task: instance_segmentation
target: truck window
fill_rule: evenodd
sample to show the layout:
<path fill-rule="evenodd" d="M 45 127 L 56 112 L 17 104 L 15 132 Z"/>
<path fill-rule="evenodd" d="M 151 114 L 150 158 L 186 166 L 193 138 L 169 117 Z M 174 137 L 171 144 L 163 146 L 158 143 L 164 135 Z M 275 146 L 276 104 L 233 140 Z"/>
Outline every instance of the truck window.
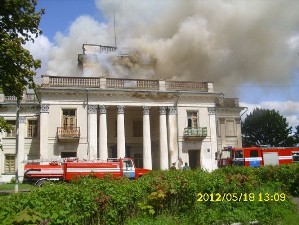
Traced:
<path fill-rule="evenodd" d="M 130 160 L 124 160 L 123 162 L 123 166 L 124 168 L 133 167 L 132 161 Z"/>
<path fill-rule="evenodd" d="M 220 155 L 220 158 L 223 159 L 231 158 L 231 150 L 229 149 L 226 149 L 222 150 L 222 151 Z"/>
<path fill-rule="evenodd" d="M 238 150 L 236 151 L 235 152 L 235 158 L 243 158 L 243 150 Z"/>
<path fill-rule="evenodd" d="M 258 157 L 258 150 L 251 150 L 250 153 L 250 157 Z"/>
<path fill-rule="evenodd" d="M 293 163 L 299 163 L 299 152 L 293 152 L 292 155 Z"/>

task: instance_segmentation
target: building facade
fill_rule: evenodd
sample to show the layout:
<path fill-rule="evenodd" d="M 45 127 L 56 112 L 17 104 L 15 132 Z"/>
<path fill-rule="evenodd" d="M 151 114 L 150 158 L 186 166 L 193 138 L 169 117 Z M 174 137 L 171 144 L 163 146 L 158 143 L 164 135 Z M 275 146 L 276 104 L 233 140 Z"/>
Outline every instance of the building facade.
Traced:
<path fill-rule="evenodd" d="M 186 162 L 193 168 L 200 167 L 210 171 L 217 168 L 217 155 L 224 146 L 242 146 L 240 118 L 240 114 L 243 109 L 236 98 L 230 99 L 224 98 L 223 94 L 214 90 L 213 83 L 207 82 L 196 82 L 165 80 L 128 79 L 104 77 L 93 77 L 79 76 L 75 77 L 49 76 L 44 75 L 41 87 L 37 88 L 35 94 L 25 94 L 20 106 L 20 118 L 16 121 L 16 98 L 0 95 L 0 115 L 15 127 L 16 122 L 19 124 L 19 134 L 16 139 L 15 129 L 8 133 L 2 132 L 0 137 L 3 148 L 0 152 L 0 181 L 8 182 L 13 178 L 17 167 L 21 181 L 23 176 L 24 160 L 37 159 L 45 161 L 62 157 L 76 157 L 89 160 L 124 157 L 128 156 L 134 158 L 136 166 L 151 169 L 168 169 L 174 162 L 178 169 Z M 18 147 L 18 157 L 15 156 Z"/>

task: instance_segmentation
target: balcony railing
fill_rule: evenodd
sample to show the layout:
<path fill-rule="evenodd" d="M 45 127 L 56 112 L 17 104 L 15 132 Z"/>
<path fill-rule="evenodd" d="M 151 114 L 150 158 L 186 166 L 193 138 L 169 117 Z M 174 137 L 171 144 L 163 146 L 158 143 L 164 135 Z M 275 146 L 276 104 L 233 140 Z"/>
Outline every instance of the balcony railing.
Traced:
<path fill-rule="evenodd" d="M 202 139 L 206 137 L 207 135 L 207 127 L 191 128 L 187 127 L 189 128 L 184 128 L 184 138 L 187 139 Z"/>
<path fill-rule="evenodd" d="M 43 75 L 43 82 L 42 87 L 84 87 L 106 89 L 124 89 L 145 90 L 143 89 L 150 90 L 175 91 L 186 91 L 209 92 L 213 91 L 213 83 L 203 82 L 179 81 L 154 80 L 140 79 L 127 79 L 115 78 L 93 77 L 69 77 L 51 76 Z"/>
<path fill-rule="evenodd" d="M 80 127 L 70 127 L 64 128 L 66 127 L 57 127 L 57 134 L 59 141 L 64 140 L 69 141 L 67 140 L 71 140 L 78 141 L 80 137 Z"/>
<path fill-rule="evenodd" d="M 33 93 L 25 93 L 27 94 L 23 94 L 22 99 L 21 103 L 22 102 L 38 102 L 38 100 L 35 94 Z M 0 102 L 15 102 L 17 101 L 17 97 L 13 96 L 4 96 L 4 94 L 0 94 L 1 95 L 3 96 L 0 96 Z"/>
<path fill-rule="evenodd" d="M 208 87 L 206 82 L 199 82 L 181 81 L 166 81 L 166 89 L 171 90 L 192 90 L 203 91 L 207 91 L 207 89 Z"/>

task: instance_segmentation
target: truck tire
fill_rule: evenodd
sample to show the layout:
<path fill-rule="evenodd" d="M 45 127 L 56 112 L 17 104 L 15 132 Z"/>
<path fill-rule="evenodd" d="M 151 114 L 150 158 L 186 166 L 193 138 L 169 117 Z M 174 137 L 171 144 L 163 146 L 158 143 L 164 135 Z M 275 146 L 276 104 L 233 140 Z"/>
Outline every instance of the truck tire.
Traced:
<path fill-rule="evenodd" d="M 35 186 L 41 187 L 42 186 L 47 182 L 49 182 L 49 179 L 45 178 L 43 178 L 39 180 L 35 183 Z"/>

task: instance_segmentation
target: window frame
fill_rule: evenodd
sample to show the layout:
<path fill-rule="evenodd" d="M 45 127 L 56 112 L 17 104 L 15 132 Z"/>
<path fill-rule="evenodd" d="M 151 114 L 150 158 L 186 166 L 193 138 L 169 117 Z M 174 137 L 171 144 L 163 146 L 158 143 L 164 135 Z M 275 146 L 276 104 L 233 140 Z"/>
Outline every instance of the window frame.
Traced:
<path fill-rule="evenodd" d="M 5 159 L 4 166 L 4 174 L 13 174 L 15 173 L 16 159 L 16 155 L 14 154 L 5 154 L 4 161 Z M 8 159 L 8 157 L 13 157 L 13 159 L 12 158 Z M 8 171 L 7 169 L 8 166 Z M 13 162 L 11 161 L 13 160 Z"/>
<path fill-rule="evenodd" d="M 38 128 L 39 128 L 38 125 L 38 120 L 36 119 L 28 119 L 27 122 L 27 138 L 32 138 L 40 136 L 38 134 L 38 132 L 39 131 Z M 31 121 L 32 123 L 34 120 L 35 124 L 31 124 L 30 126 Z M 31 130 L 30 128 L 31 126 Z"/>
<path fill-rule="evenodd" d="M 192 128 L 196 129 L 199 128 L 199 115 L 198 111 L 192 110 L 188 110 L 187 113 L 187 120 L 186 124 L 187 122 L 186 127 L 188 128 Z M 189 121 L 191 124 L 191 126 L 189 126 Z M 195 115 L 196 113 L 196 117 Z"/>
<path fill-rule="evenodd" d="M 71 129 L 77 127 L 77 109 L 75 108 L 62 108 L 61 123 L 61 127 L 66 130 Z M 74 115 L 70 115 L 70 112 L 69 115 L 65 115 L 64 112 L 66 111 L 70 111 L 68 112 L 74 111 Z M 72 119 L 74 119 L 72 123 L 69 121 Z"/>

